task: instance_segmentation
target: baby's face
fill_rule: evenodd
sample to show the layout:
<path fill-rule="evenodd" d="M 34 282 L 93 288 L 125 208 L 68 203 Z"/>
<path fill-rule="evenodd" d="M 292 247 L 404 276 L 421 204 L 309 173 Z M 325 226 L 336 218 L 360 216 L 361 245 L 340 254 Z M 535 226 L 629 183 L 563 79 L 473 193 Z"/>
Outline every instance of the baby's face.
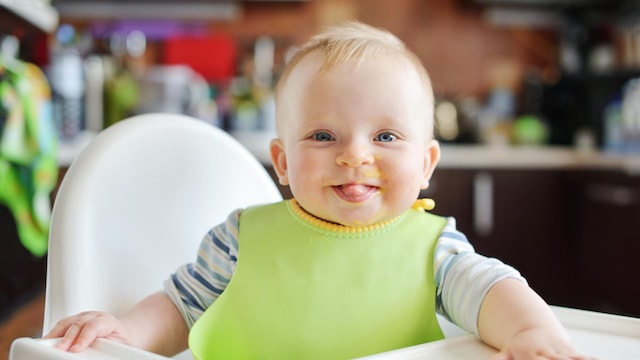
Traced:
<path fill-rule="evenodd" d="M 294 196 L 303 208 L 314 215 L 328 221 L 350 226 L 368 225 L 393 218 L 407 210 L 416 198 L 420 190 L 426 187 L 439 156 L 438 144 L 430 139 L 432 122 L 429 117 L 431 104 L 416 71 L 405 58 L 383 56 L 356 66 L 348 63 L 329 70 L 319 71 L 322 59 L 316 54 L 310 54 L 294 69 L 282 90 L 278 105 L 280 138 L 272 143 L 272 157 L 281 182 L 289 185 Z"/>

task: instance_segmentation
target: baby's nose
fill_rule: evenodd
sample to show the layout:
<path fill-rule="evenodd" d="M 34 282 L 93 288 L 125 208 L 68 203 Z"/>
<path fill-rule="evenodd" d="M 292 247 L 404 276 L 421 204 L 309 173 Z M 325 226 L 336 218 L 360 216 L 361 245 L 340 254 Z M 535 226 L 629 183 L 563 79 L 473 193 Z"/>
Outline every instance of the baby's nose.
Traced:
<path fill-rule="evenodd" d="M 336 164 L 343 166 L 355 167 L 367 164 L 373 163 L 374 157 L 372 153 L 368 147 L 363 145 L 349 144 L 336 158 Z"/>

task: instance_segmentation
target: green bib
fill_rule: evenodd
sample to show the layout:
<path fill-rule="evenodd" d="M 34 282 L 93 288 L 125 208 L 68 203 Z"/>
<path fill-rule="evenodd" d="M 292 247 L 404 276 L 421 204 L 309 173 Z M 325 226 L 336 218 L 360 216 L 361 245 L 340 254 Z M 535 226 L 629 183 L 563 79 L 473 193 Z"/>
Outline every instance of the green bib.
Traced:
<path fill-rule="evenodd" d="M 224 292 L 193 326 L 189 339 L 190 348 L 196 359 L 347 359 L 414 345 L 443 338 L 435 313 L 435 285 L 433 269 L 434 248 L 446 219 L 425 212 L 412 209 L 388 223 L 356 228 L 332 224 L 313 218 L 302 211 L 294 201 L 283 202 L 246 209 L 240 217 L 238 263 L 232 278 Z"/>

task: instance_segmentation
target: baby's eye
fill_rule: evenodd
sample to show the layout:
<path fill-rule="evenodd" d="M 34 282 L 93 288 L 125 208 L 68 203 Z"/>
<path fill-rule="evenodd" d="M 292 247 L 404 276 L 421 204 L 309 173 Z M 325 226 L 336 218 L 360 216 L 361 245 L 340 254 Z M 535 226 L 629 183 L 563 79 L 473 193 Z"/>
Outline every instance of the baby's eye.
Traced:
<path fill-rule="evenodd" d="M 328 141 L 332 141 L 336 139 L 329 133 L 324 131 L 320 131 L 322 132 L 317 132 L 312 135 L 312 138 L 317 141 L 325 142 Z"/>
<path fill-rule="evenodd" d="M 385 142 L 391 142 L 397 139 L 396 135 L 392 134 L 394 133 L 386 132 L 384 132 L 377 135 L 376 135 L 375 139 L 376 141 Z"/>

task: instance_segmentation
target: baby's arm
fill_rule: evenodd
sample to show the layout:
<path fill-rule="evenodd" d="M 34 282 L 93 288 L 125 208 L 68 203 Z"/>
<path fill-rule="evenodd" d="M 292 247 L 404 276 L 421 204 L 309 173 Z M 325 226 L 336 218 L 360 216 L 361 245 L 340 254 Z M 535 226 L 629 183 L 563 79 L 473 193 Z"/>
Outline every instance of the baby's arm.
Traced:
<path fill-rule="evenodd" d="M 436 246 L 435 270 L 436 276 L 438 312 L 459 326 L 473 333 L 488 344 L 503 351 L 492 360 L 513 359 L 529 359 L 538 351 L 541 359 L 557 359 L 549 351 L 554 349 L 575 354 L 575 359 L 590 359 L 577 353 L 569 340 L 565 331 L 548 306 L 528 285 L 516 270 L 494 258 L 488 258 L 476 253 L 463 234 L 456 229 L 455 219 L 448 217 L 448 222 L 443 230 Z"/>
<path fill-rule="evenodd" d="M 572 344 L 565 330 L 548 306 L 532 289 L 522 282 L 514 279 L 505 279 L 494 285 L 486 295 L 480 309 L 478 324 L 479 334 L 482 340 L 489 345 L 501 350 L 492 360 L 525 359 L 533 358 L 548 359 L 593 359 L 592 357 L 581 355 Z"/>
<path fill-rule="evenodd" d="M 81 313 L 61 320 L 44 338 L 52 338 L 63 337 L 56 347 L 62 350 L 76 352 L 84 351 L 96 338 L 105 338 L 156 353 L 169 356 L 173 355 L 187 348 L 188 330 L 185 321 L 173 303 L 166 294 L 161 292 L 149 296 L 136 305 L 131 311 L 118 319 L 109 313 L 94 311 Z"/>

